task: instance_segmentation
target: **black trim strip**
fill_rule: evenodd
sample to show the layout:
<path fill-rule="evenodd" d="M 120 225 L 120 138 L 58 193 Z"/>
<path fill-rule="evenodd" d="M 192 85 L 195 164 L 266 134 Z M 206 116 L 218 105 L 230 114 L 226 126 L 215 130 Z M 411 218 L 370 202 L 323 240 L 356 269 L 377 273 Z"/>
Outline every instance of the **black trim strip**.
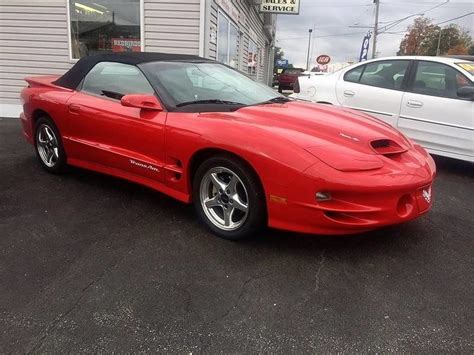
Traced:
<path fill-rule="evenodd" d="M 354 108 L 354 109 L 364 112 L 368 113 L 377 114 L 389 117 L 393 117 L 395 115 L 380 112 L 376 111 L 369 110 L 357 108 Z"/>
<path fill-rule="evenodd" d="M 405 116 L 400 116 L 400 118 L 409 120 L 422 122 L 426 123 L 439 125 L 444 126 L 452 127 L 454 128 L 463 129 L 467 130 L 474 131 L 474 128 L 467 127 L 461 126 L 445 123 L 443 123 L 432 121 L 421 119 L 414 118 Z"/>

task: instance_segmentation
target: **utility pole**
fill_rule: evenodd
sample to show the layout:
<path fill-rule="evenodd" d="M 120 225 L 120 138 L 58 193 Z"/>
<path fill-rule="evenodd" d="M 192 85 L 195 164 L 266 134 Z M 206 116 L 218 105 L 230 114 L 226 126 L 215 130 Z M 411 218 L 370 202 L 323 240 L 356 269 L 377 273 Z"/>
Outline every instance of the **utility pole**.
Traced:
<path fill-rule="evenodd" d="M 313 64 L 311 64 L 311 58 L 313 58 L 313 54 L 315 46 L 316 32 L 316 27 L 317 26 L 313 25 L 313 30 L 314 34 L 311 45 L 310 63 L 310 66 L 311 68 Z M 312 68 L 308 69 L 310 70 Z"/>
<path fill-rule="evenodd" d="M 314 29 L 309 29 L 309 35 L 308 46 L 307 57 L 306 70 L 310 71 L 309 70 L 310 54 L 311 41 L 311 37 L 313 30 Z"/>
<path fill-rule="evenodd" d="M 440 54 L 440 47 L 441 41 L 442 29 L 440 26 L 439 35 L 437 47 L 436 56 L 439 56 Z"/>
<path fill-rule="evenodd" d="M 372 58 L 374 58 L 376 57 L 377 37 L 378 33 L 379 15 L 380 0 L 373 0 L 373 1 L 375 4 L 375 21 L 374 26 L 373 41 L 372 54 Z"/>

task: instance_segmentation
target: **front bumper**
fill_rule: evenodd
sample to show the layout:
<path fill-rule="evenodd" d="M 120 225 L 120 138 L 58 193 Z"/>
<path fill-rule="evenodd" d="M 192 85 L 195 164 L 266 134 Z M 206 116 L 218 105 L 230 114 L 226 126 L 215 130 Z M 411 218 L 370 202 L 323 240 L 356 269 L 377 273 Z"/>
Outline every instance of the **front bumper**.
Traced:
<path fill-rule="evenodd" d="M 289 187 L 287 199 L 281 199 L 276 203 L 270 200 L 268 204 L 269 208 L 269 225 L 276 228 L 306 233 L 335 235 L 359 233 L 390 225 L 402 223 L 415 219 L 429 211 L 433 204 L 432 186 L 436 170 L 434 162 L 428 154 L 418 161 L 426 161 L 421 166 L 402 169 L 387 168 L 370 171 L 345 173 L 337 171 L 321 162 L 311 167 L 296 181 Z M 330 193 L 332 198 L 327 201 L 317 201 L 315 195 L 318 191 Z"/>
<path fill-rule="evenodd" d="M 284 87 L 293 88 L 295 83 L 296 82 L 280 82 L 279 85 L 280 86 Z"/>
<path fill-rule="evenodd" d="M 333 200 L 318 203 L 288 202 L 284 209 L 286 210 L 281 216 L 270 220 L 270 226 L 281 229 L 314 234 L 328 234 L 332 235 L 360 233 L 385 226 L 402 223 L 415 219 L 429 211 L 432 205 L 433 197 L 430 193 L 430 202 L 426 202 L 422 196 L 423 191 L 431 190 L 431 184 L 417 189 L 410 189 L 403 191 L 395 191 L 382 193 L 378 192 L 359 194 L 340 192 L 337 197 L 333 197 Z"/>

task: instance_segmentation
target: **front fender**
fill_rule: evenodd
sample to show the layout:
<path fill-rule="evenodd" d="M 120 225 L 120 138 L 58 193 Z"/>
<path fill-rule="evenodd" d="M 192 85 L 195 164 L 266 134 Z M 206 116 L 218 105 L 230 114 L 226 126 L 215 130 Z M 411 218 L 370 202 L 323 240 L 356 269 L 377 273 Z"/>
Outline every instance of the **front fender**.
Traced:
<path fill-rule="evenodd" d="M 165 132 L 165 138 L 166 160 L 171 163 L 178 161 L 182 166 L 182 174 L 185 179 L 169 179 L 167 183 L 173 187 L 187 194 L 191 195 L 191 173 L 190 164 L 193 158 L 203 150 L 213 149 L 234 154 L 248 163 L 255 171 L 263 184 L 267 200 L 271 194 L 284 198 L 287 194 L 287 188 L 303 171 L 316 162 L 316 158 L 290 141 L 282 139 L 277 139 L 268 132 L 255 125 L 235 118 L 235 116 L 225 117 L 226 113 L 208 115 L 204 114 L 178 113 L 169 113 L 167 119 L 167 126 Z"/>

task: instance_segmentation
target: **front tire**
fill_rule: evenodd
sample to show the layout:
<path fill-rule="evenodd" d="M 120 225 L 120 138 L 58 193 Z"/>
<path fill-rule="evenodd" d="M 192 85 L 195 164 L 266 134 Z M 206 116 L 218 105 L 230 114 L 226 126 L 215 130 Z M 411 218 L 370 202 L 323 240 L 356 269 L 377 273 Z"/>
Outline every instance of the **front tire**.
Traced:
<path fill-rule="evenodd" d="M 39 118 L 35 126 L 35 149 L 37 157 L 42 167 L 47 171 L 51 173 L 58 174 L 64 172 L 66 165 L 66 156 L 59 131 L 53 121 L 48 116 L 44 116 Z"/>
<path fill-rule="evenodd" d="M 208 159 L 201 164 L 197 170 L 193 180 L 193 195 L 195 208 L 200 219 L 213 233 L 222 238 L 230 240 L 240 240 L 255 234 L 264 224 L 266 220 L 265 198 L 259 181 L 253 170 L 240 160 L 230 156 L 217 156 Z"/>

